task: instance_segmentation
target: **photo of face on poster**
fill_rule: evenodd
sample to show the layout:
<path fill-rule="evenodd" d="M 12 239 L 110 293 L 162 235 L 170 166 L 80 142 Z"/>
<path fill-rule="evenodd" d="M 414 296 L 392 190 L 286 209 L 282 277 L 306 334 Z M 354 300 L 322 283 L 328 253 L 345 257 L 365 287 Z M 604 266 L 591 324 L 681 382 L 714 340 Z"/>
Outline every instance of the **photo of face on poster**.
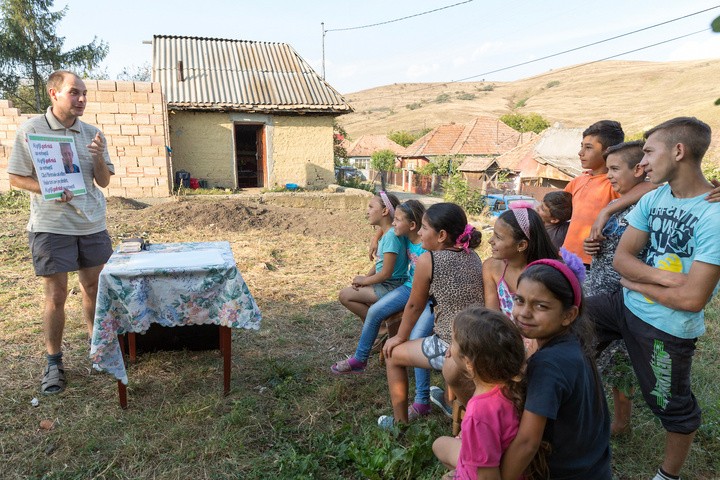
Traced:
<path fill-rule="evenodd" d="M 77 156 L 74 149 L 74 145 L 70 143 L 60 143 L 60 147 L 62 158 L 64 170 L 66 174 L 75 173 L 80 173 L 80 169 L 79 165 L 76 160 Z"/>
<path fill-rule="evenodd" d="M 42 195 L 45 200 L 59 199 L 65 189 L 72 191 L 75 196 L 87 194 L 74 139 L 72 137 L 51 135 L 26 134 L 30 152 L 41 189 Z"/>

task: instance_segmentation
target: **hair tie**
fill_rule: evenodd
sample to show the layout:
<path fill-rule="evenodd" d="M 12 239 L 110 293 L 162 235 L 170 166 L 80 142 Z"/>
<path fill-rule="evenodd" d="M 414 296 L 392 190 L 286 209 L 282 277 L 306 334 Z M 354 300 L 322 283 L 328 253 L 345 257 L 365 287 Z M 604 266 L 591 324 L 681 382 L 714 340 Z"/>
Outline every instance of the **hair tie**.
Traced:
<path fill-rule="evenodd" d="M 559 252 L 563 260 L 567 266 L 576 276 L 581 283 L 583 283 L 586 277 L 586 269 L 583 263 L 581 258 L 577 255 L 569 251 L 563 247 L 561 247 Z"/>
<path fill-rule="evenodd" d="M 516 220 L 528 240 L 530 240 L 530 223 L 529 219 L 528 210 L 526 207 L 511 207 Z"/>
<path fill-rule="evenodd" d="M 395 210 L 387 195 L 385 191 L 381 191 L 380 190 L 379 195 L 385 206 L 389 211 L 391 217 L 394 217 Z"/>
<path fill-rule="evenodd" d="M 532 266 L 541 264 L 549 266 L 560 272 L 568 281 L 572 287 L 574 299 L 573 306 L 580 307 L 582 296 L 582 292 L 579 280 L 575 273 L 565 264 L 559 260 L 549 259 L 539 259 L 527 265 L 526 270 Z"/>
<path fill-rule="evenodd" d="M 466 253 L 469 251 L 469 247 L 470 241 L 472 237 L 472 233 L 476 228 L 472 225 L 467 223 L 461 235 L 459 235 L 456 241 L 456 245 L 462 248 Z"/>

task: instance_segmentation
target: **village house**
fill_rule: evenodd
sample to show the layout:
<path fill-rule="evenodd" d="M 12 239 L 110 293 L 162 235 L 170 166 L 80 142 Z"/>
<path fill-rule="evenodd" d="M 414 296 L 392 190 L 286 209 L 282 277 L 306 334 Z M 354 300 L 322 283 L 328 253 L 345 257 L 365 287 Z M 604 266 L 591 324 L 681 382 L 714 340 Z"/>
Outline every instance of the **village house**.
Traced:
<path fill-rule="evenodd" d="M 378 151 L 385 150 L 389 150 L 400 156 L 405 150 L 405 148 L 391 140 L 384 135 L 363 135 L 354 141 L 344 144 L 347 153 L 346 157 L 347 163 L 361 171 L 366 178 L 370 178 L 370 162 L 372 154 Z"/>
<path fill-rule="evenodd" d="M 423 193 L 433 190 L 436 185 L 431 185 L 431 178 L 417 175 L 416 171 L 439 157 L 449 157 L 453 156 L 464 159 L 464 163 L 476 165 L 482 170 L 464 170 L 462 165 L 460 170 L 469 182 L 481 187 L 489 181 L 486 177 L 489 168 L 494 164 L 494 158 L 510 150 L 523 142 L 529 136 L 513 129 L 498 119 L 492 117 L 482 116 L 474 119 L 466 125 L 452 124 L 438 126 L 406 148 L 405 152 L 399 156 L 401 172 L 395 182 L 407 190 Z"/>
<path fill-rule="evenodd" d="M 153 39 L 153 79 L 161 84 L 167 106 L 173 171 L 184 171 L 210 187 L 236 188 L 281 186 L 291 183 L 306 187 L 323 188 L 334 181 L 333 146 L 333 121 L 336 116 L 353 111 L 345 99 L 316 73 L 289 44 L 178 36 L 155 35 Z"/>
<path fill-rule="evenodd" d="M 494 192 L 515 193 L 533 196 L 537 199 L 541 199 L 547 192 L 563 188 L 574 178 L 582 173 L 578 152 L 582 137 L 583 128 L 563 128 L 559 123 L 545 130 L 529 141 L 496 158 L 497 168 L 504 173 L 504 183 L 491 185 Z"/>

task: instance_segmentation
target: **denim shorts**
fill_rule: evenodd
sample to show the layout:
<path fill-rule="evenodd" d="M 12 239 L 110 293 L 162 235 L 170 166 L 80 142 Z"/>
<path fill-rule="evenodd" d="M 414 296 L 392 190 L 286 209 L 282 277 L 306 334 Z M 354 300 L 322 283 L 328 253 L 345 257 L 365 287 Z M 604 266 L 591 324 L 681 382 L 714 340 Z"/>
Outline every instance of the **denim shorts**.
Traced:
<path fill-rule="evenodd" d="M 406 280 L 400 279 L 390 279 L 381 283 L 373 284 L 373 290 L 378 300 L 390 292 L 394 290 L 404 284 Z"/>
<path fill-rule="evenodd" d="M 428 360 L 431 367 L 435 370 L 442 370 L 447 350 L 450 346 L 436 335 L 434 334 L 423 339 L 422 344 L 422 352 Z"/>
<path fill-rule="evenodd" d="M 72 271 L 104 265 L 113 253 L 112 244 L 108 232 L 106 230 L 93 234 L 77 236 L 42 232 L 28 232 L 29 243 L 36 275 L 43 276 Z"/>

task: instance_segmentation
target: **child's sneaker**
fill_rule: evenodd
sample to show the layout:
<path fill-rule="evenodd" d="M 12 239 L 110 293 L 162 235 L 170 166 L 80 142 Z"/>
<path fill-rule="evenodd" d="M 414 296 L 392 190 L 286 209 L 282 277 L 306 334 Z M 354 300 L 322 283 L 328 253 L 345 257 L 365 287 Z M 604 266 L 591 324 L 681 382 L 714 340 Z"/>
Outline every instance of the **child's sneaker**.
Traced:
<path fill-rule="evenodd" d="M 445 397 L 444 390 L 436 386 L 430 386 L 430 400 L 437 406 L 441 409 L 446 416 L 452 418 L 452 411 L 453 413 L 452 405 L 450 405 L 445 401 Z"/>
<path fill-rule="evenodd" d="M 416 420 L 421 417 L 428 416 L 431 412 L 431 406 L 428 404 L 417 403 L 415 402 L 408 407 L 408 421 L 411 422 Z"/>
<path fill-rule="evenodd" d="M 391 430 L 395 427 L 394 418 L 395 417 L 387 415 L 383 415 L 378 418 L 378 426 L 383 430 Z"/>
<path fill-rule="evenodd" d="M 332 365 L 331 368 L 332 373 L 339 375 L 344 374 L 353 374 L 364 373 L 367 362 L 361 362 L 352 357 L 345 360 L 339 361 Z"/>

